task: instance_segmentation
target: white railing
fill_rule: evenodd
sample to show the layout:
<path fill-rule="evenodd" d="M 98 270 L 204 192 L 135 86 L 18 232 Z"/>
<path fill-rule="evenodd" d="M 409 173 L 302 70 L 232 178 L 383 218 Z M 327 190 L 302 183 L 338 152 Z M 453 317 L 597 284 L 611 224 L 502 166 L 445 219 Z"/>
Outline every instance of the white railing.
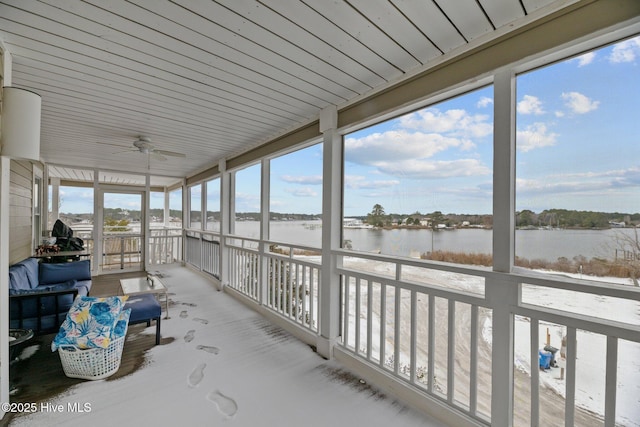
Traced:
<path fill-rule="evenodd" d="M 319 292 L 320 276 L 319 249 L 276 242 L 261 241 L 254 239 L 235 236 L 226 238 L 225 245 L 229 253 L 229 286 L 284 318 L 310 331 L 317 332 L 319 323 Z"/>
<path fill-rule="evenodd" d="M 385 374 L 421 396 L 427 396 L 477 424 L 543 425 L 550 422 L 568 426 L 594 423 L 608 425 L 635 425 L 627 407 L 619 403 L 621 395 L 631 394 L 637 373 L 628 371 L 626 360 L 640 358 L 640 290 L 631 286 L 561 278 L 520 269 L 515 273 L 498 273 L 488 269 L 341 250 L 331 252 L 338 260 L 337 272 L 341 278 L 340 337 L 338 347 L 352 358 Z M 216 266 L 226 270 L 216 272 L 226 279 L 225 285 L 286 321 L 317 335 L 320 317 L 332 310 L 320 306 L 321 258 L 319 249 L 237 236 L 224 236 L 222 244 L 217 233 L 187 232 L 187 257 L 190 264 L 214 274 Z M 539 349 L 546 346 L 546 329 L 552 330 L 550 346 L 557 348 L 557 361 L 567 360 L 563 368 L 540 370 Z M 584 397 L 581 382 L 593 375 L 600 378 L 600 395 L 594 408 Z M 496 384 L 504 384 L 513 398 L 513 416 L 507 404 L 492 402 Z M 602 371 L 587 372 L 588 352 L 597 353 L 602 361 Z M 620 302 L 631 305 L 636 314 L 629 319 L 616 312 Z M 608 308 L 595 311 L 579 301 L 586 296 Z M 221 263 L 221 250 L 226 250 L 226 264 Z M 591 346 L 593 335 L 603 344 Z M 514 331 L 512 337 L 504 336 L 504 331 Z M 563 336 L 567 348 L 560 348 Z"/>
<path fill-rule="evenodd" d="M 481 339 L 482 329 L 491 317 L 491 311 L 483 295 L 487 270 L 458 268 L 447 272 L 449 280 L 470 283 L 465 290 L 444 281 L 441 274 L 435 274 L 422 263 L 403 259 L 362 254 L 359 258 L 350 252 L 348 257 L 342 253 L 343 267 L 339 269 L 342 279 L 342 339 L 340 344 L 344 349 L 397 379 L 483 423 L 490 421 L 491 389 L 491 361 L 482 357 L 491 354 L 491 346 Z M 432 276 L 433 285 L 426 284 Z"/>
<path fill-rule="evenodd" d="M 220 256 L 220 239 L 219 234 L 211 232 L 205 232 L 190 230 L 185 231 L 185 262 L 198 269 L 220 280 L 220 267 L 221 263 Z"/>
<path fill-rule="evenodd" d="M 142 260 L 141 250 L 142 246 L 142 234 L 118 233 L 106 234 L 103 237 L 103 249 L 101 267 L 102 271 L 129 268 L 137 269 L 141 268 Z"/>
<path fill-rule="evenodd" d="M 182 254 L 182 229 L 170 228 L 164 228 L 160 229 L 150 229 L 149 242 L 148 259 L 150 265 L 169 264 L 183 259 Z"/>
<path fill-rule="evenodd" d="M 627 406 L 616 403 L 621 393 L 633 393 L 637 385 L 637 366 L 624 361 L 640 357 L 640 303 L 640 290 L 631 286 L 598 283 L 535 274 L 521 269 L 518 274 L 503 274 L 480 268 L 470 268 L 431 262 L 410 260 L 384 256 L 337 251 L 344 265 L 338 271 L 342 277 L 342 348 L 358 358 L 481 423 L 491 424 L 491 384 L 499 377 L 513 375 L 514 425 L 546 425 L 551 417 L 557 425 L 573 426 L 604 422 L 605 426 L 634 425 L 640 412 L 640 403 L 636 400 Z M 493 333 L 493 313 L 507 304 L 511 314 L 511 330 L 515 331 L 514 340 L 499 340 Z M 543 346 L 555 351 L 555 359 L 562 364 L 561 351 L 567 364 L 561 367 L 539 370 L 540 358 L 539 351 Z M 487 297 L 500 282 L 516 290 L 517 298 L 510 304 L 506 298 Z M 515 355 L 515 362 L 494 370 L 493 355 L 498 352 Z M 601 370 L 593 368 L 593 359 L 602 359 Z M 543 336 L 551 329 L 549 346 Z M 621 302 L 630 307 L 621 311 Z M 509 346 L 501 348 L 496 342 L 505 343 Z M 583 352 L 578 353 L 578 341 Z"/>
<path fill-rule="evenodd" d="M 260 268 L 261 259 L 258 248 L 259 240 L 249 239 L 232 239 L 228 238 L 226 241 L 226 247 L 229 252 L 229 286 L 242 294 L 255 301 L 261 304 L 261 293 L 259 288 Z"/>
<path fill-rule="evenodd" d="M 524 340 L 529 339 L 528 347 L 531 352 L 527 355 L 516 353 L 516 359 L 522 357 L 530 367 L 538 367 L 539 356 L 538 349 L 547 345 L 546 340 L 551 339 L 551 347 L 558 349 L 556 358 L 560 359 L 560 351 L 566 356 L 560 368 L 550 370 L 530 369 L 530 378 L 515 380 L 516 412 L 531 422 L 531 426 L 543 424 L 542 415 L 547 411 L 549 397 L 557 399 L 558 394 L 564 397 L 564 418 L 566 426 L 581 425 L 585 423 L 580 417 L 586 412 L 597 413 L 606 426 L 637 425 L 640 419 L 640 402 L 637 398 L 637 385 L 640 378 L 637 361 L 640 356 L 640 289 L 630 286 L 607 283 L 601 284 L 574 279 L 551 279 L 547 276 L 537 275 L 519 271 L 511 277 L 519 288 L 520 302 L 513 310 L 516 320 L 516 337 L 522 335 Z M 625 396 L 630 394 L 636 396 L 630 404 Z M 528 333 L 518 330 L 517 325 L 522 324 L 522 329 L 528 329 Z M 526 343 L 516 344 L 516 348 L 527 347 Z M 517 402 L 526 402 L 530 404 L 518 406 Z M 551 389 L 554 393 L 543 393 Z"/>

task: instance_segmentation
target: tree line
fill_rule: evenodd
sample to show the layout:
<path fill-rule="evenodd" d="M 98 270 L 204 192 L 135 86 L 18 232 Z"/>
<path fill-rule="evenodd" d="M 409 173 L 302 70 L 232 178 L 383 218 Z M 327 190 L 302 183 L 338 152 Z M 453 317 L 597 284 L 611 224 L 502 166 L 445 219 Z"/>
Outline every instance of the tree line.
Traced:
<path fill-rule="evenodd" d="M 548 209 L 538 213 L 528 210 L 516 211 L 516 226 L 520 228 L 535 227 L 605 229 L 613 225 L 630 227 L 640 225 L 640 213 L 633 214 L 616 212 L 612 213 L 561 209 Z M 442 225 L 446 227 L 459 227 L 464 225 L 491 228 L 493 224 L 493 218 L 491 214 L 443 214 L 440 210 L 429 213 L 416 212 L 409 214 L 386 213 L 383 206 L 379 204 L 375 204 L 370 212 L 364 217 L 358 217 L 366 223 L 375 227 L 410 226 L 420 226 L 435 229 Z"/>

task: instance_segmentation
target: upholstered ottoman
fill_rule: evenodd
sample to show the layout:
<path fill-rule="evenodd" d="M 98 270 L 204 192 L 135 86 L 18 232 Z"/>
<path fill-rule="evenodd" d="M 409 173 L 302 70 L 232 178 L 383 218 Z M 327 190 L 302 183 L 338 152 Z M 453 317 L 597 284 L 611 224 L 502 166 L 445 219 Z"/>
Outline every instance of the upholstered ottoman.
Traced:
<path fill-rule="evenodd" d="M 156 345 L 160 344 L 160 334 L 161 308 L 160 303 L 153 294 L 142 294 L 129 297 L 123 309 L 131 308 L 131 312 L 129 320 L 129 324 L 133 324 L 146 322 L 148 327 L 151 325 L 151 320 L 155 320 L 156 324 Z"/>

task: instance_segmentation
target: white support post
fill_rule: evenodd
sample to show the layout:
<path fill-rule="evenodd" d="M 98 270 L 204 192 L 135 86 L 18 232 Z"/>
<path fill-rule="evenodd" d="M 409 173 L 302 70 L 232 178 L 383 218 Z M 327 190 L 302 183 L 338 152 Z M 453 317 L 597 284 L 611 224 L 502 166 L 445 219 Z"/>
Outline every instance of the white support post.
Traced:
<path fill-rule="evenodd" d="M 50 183 L 52 187 L 51 206 L 52 211 L 51 213 L 52 219 L 51 227 L 53 227 L 53 223 L 59 218 L 60 194 L 59 190 L 60 184 L 60 178 L 50 177 Z"/>
<path fill-rule="evenodd" d="M 49 167 L 45 164 L 43 169 L 42 188 L 41 216 L 41 223 L 42 237 L 49 237 L 49 210 L 48 208 L 51 201 L 49 198 L 49 193 L 48 189 L 49 183 Z"/>
<path fill-rule="evenodd" d="M 337 108 L 333 106 L 320 111 L 320 130 L 323 134 L 323 176 L 322 255 L 321 280 L 319 292 L 319 334 L 316 347 L 319 354 L 328 359 L 332 358 L 333 348 L 339 335 L 340 323 L 340 275 L 336 273 L 337 263 L 337 258 L 332 254 L 332 250 L 339 249 L 341 245 L 342 189 L 342 141 L 341 136 L 337 131 Z"/>
<path fill-rule="evenodd" d="M 514 233 L 515 201 L 515 78 L 510 69 L 496 74 L 494 82 L 494 124 L 493 241 L 493 271 L 509 273 L 512 269 L 515 255 Z M 513 422 L 513 410 L 514 318 L 511 307 L 517 305 L 519 300 L 519 285 L 508 280 L 491 280 L 486 283 L 486 297 L 493 309 L 492 367 L 492 403 L 491 416 L 492 426 L 501 427 L 510 427 Z"/>
<path fill-rule="evenodd" d="M 0 155 L 0 315 L 0 403 L 10 403 L 9 354 L 9 301 L 8 297 L 9 291 L 9 250 L 10 214 L 10 158 Z M 2 56 L 2 71 L 3 85 L 11 86 L 12 58 L 0 39 L 0 52 Z M 4 418 L 6 410 L 0 408 L 0 419 Z"/>
<path fill-rule="evenodd" d="M 263 305 L 267 303 L 269 280 L 269 264 L 265 255 L 269 250 L 265 242 L 269 239 L 270 227 L 270 159 L 262 159 L 261 164 L 261 209 L 260 240 L 259 250 L 260 258 L 259 265 L 260 270 L 259 301 Z"/>
<path fill-rule="evenodd" d="M 151 232 L 150 227 L 150 176 L 148 173 L 145 178 L 145 188 L 143 200 L 143 204 L 142 211 L 143 215 L 142 220 L 142 230 L 144 230 L 143 239 L 142 255 L 144 260 L 144 270 L 148 272 L 150 265 L 150 253 L 149 249 L 150 241 L 150 236 Z"/>
<path fill-rule="evenodd" d="M 188 255 L 187 252 L 187 240 L 186 233 L 187 223 L 189 216 L 187 210 L 189 209 L 188 202 L 189 198 L 187 192 L 188 192 L 188 188 L 186 184 L 186 179 L 182 179 L 182 185 L 181 183 L 182 193 L 182 216 L 181 220 L 182 236 L 182 252 L 183 256 L 182 265 L 185 266 Z"/>
<path fill-rule="evenodd" d="M 226 245 L 226 237 L 231 231 L 231 215 L 234 214 L 231 202 L 231 176 L 226 170 L 226 163 L 224 159 L 219 162 L 220 182 L 220 265 L 219 265 L 221 289 L 229 284 L 229 257 Z"/>
<path fill-rule="evenodd" d="M 170 225 L 170 193 L 166 186 L 165 188 L 164 186 L 164 213 L 163 217 L 164 223 L 164 228 L 168 228 Z"/>
<path fill-rule="evenodd" d="M 0 313 L 3 313 L 0 317 L 0 402 L 5 403 L 10 402 L 9 387 L 9 366 L 10 362 L 9 357 L 9 303 L 8 299 L 9 289 L 9 274 L 8 270 L 9 262 L 9 243 L 10 221 L 10 158 L 1 155 L 0 160 L 0 296 Z M 0 409 L 0 417 L 4 417 L 6 411 Z"/>
<path fill-rule="evenodd" d="M 206 207 L 207 191 L 207 181 L 200 183 L 200 188 L 201 192 L 200 197 L 200 213 L 201 211 L 200 218 L 201 216 L 200 227 L 201 231 L 206 231 L 207 227 L 207 211 Z M 199 265 L 200 271 L 203 271 L 205 263 L 204 262 L 205 252 L 203 248 L 204 235 L 200 232 L 199 237 L 200 256 Z"/>
<path fill-rule="evenodd" d="M 103 251 L 103 235 L 104 213 L 103 206 L 104 200 L 104 194 L 101 192 L 99 180 L 99 174 L 98 170 L 93 170 L 94 181 L 93 185 L 94 203 L 94 213 L 93 238 L 93 256 L 92 275 L 97 275 L 101 273 L 101 265 L 103 261 L 102 257 Z M 57 199 L 54 196 L 54 200 L 58 203 Z"/>

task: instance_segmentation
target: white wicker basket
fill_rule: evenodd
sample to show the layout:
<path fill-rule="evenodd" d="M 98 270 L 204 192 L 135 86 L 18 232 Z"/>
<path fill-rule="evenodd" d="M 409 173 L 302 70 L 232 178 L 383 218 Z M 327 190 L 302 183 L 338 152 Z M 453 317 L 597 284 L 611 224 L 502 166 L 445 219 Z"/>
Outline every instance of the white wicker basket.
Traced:
<path fill-rule="evenodd" d="M 96 380 L 105 378 L 115 373 L 119 369 L 125 338 L 124 336 L 113 340 L 107 348 L 80 349 L 74 346 L 65 345 L 58 348 L 58 350 L 65 375 L 72 378 L 78 378 L 90 380 Z"/>

